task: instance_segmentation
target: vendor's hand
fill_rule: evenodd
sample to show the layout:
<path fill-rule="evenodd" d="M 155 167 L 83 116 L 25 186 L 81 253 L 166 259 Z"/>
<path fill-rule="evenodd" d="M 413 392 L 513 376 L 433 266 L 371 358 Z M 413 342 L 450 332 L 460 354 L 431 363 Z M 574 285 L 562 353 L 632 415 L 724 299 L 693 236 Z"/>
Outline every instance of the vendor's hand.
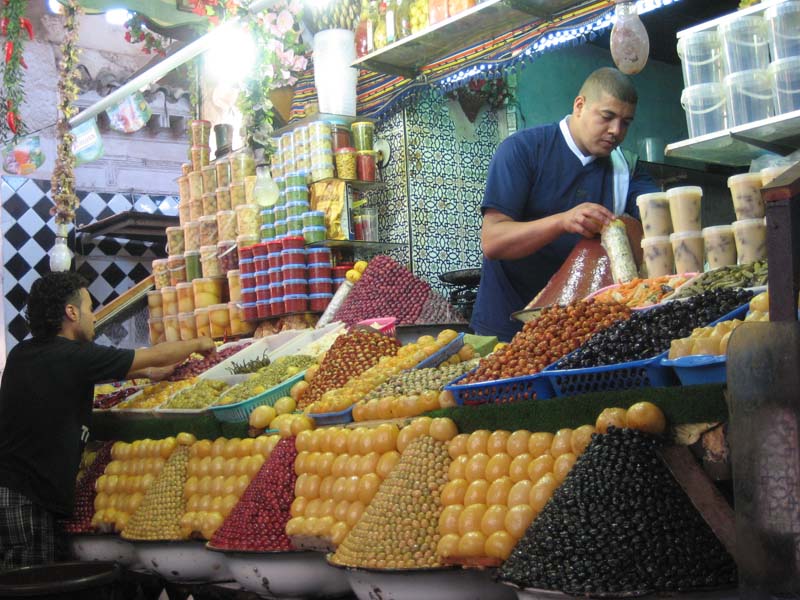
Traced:
<path fill-rule="evenodd" d="M 579 205 L 565 212 L 561 213 L 561 222 L 562 228 L 565 233 L 575 233 L 583 236 L 587 238 L 591 238 L 600 233 L 604 226 L 611 222 L 614 218 L 613 213 L 603 206 L 595 203 L 587 202 Z"/>
<path fill-rule="evenodd" d="M 178 364 L 164 367 L 151 367 L 146 370 L 147 377 L 152 381 L 155 382 L 161 381 L 169 377 L 174 371 L 177 365 Z"/>
<path fill-rule="evenodd" d="M 216 346 L 213 340 L 208 337 L 204 336 L 196 339 L 197 346 L 196 351 L 197 352 L 205 355 L 210 354 L 216 351 Z"/>

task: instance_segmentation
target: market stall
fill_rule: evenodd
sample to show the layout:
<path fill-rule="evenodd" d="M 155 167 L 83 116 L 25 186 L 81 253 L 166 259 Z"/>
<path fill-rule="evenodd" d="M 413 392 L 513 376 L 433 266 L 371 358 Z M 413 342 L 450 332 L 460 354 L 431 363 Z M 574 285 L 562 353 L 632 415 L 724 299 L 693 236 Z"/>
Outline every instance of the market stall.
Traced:
<path fill-rule="evenodd" d="M 599 239 L 581 244 L 543 291 L 514 316 L 525 324 L 509 343 L 467 333 L 465 320 L 431 283 L 390 254 L 394 246 L 379 239 L 370 193 L 386 187 L 380 166 L 388 152 L 379 121 L 325 113 L 301 119 L 274 133 L 257 154 L 247 147 L 231 152 L 220 143 L 211 159 L 211 120 L 192 120 L 187 151 L 192 158 L 178 175 L 180 224 L 166 229 L 167 258 L 152 262 L 153 289 L 146 291 L 150 343 L 209 337 L 219 341 L 216 353 L 188 358 L 166 382 L 119 381 L 96 389 L 91 434 L 77 482 L 75 513 L 59 523 L 77 561 L 113 561 L 115 588 L 181 597 L 364 598 L 476 598 L 647 597 L 734 598 L 740 583 L 773 591 L 796 591 L 792 567 L 784 563 L 765 576 L 746 558 L 745 540 L 768 547 L 776 525 L 797 524 L 772 497 L 798 481 L 759 485 L 758 476 L 790 472 L 797 459 L 796 384 L 797 335 L 800 166 L 782 162 L 728 180 L 735 222 L 710 226 L 703 220 L 703 188 L 682 185 L 638 198 L 644 236 L 633 235 L 631 222 L 614 221 Z M 408 16 L 406 39 L 382 39 L 385 49 L 364 47 L 356 64 L 416 83 L 454 50 L 443 42 L 429 55 L 416 53 L 436 33 L 491 17 L 496 34 L 512 27 L 521 10 L 490 1 L 459 12 L 436 3 L 399 3 Z M 755 129 L 775 143 L 796 135 L 797 113 L 733 115 L 735 127 L 715 127 L 691 102 L 709 82 L 691 69 L 696 57 L 683 47 L 690 140 L 667 149 L 699 159 L 756 151 Z M 758 470 L 741 470 L 744 440 L 727 436 L 728 427 L 747 432 L 744 399 L 772 394 L 785 405 L 776 445 L 758 448 Z M 512 50 L 545 27 L 585 27 L 599 17 L 606 3 L 565 4 L 511 32 Z M 767 330 L 776 333 L 762 372 L 780 361 L 782 387 L 742 378 L 748 341 Z M 774 14 L 799 3 L 787 0 L 721 20 L 721 31 L 735 30 L 740 19 L 755 16 L 782 32 Z M 734 37 L 722 39 L 728 77 L 742 71 Z M 800 46 L 784 49 L 759 26 L 775 60 L 800 57 Z M 730 501 L 744 488 L 755 498 L 736 523 Z M 701 27 L 678 36 L 683 40 L 703 39 L 698 53 L 710 49 Z M 358 42 L 363 19 L 345 12 Z M 404 56 L 419 73 L 396 72 Z M 69 197 L 58 205 L 62 221 L 72 208 Z"/>

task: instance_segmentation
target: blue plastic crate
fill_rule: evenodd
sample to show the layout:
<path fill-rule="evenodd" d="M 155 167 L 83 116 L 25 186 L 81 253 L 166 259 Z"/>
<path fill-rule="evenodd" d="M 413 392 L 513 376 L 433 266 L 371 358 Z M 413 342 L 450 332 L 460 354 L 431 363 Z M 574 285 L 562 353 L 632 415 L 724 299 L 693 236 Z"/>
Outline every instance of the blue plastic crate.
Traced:
<path fill-rule="evenodd" d="M 503 403 L 523 400 L 544 399 L 552 398 L 554 394 L 552 387 L 547 379 L 541 378 L 538 374 L 485 382 L 466 384 L 457 383 L 475 371 L 473 370 L 457 378 L 443 388 L 452 393 L 457 404 L 463 406 L 477 405 L 488 403 Z"/>
<path fill-rule="evenodd" d="M 695 385 L 711 383 L 725 383 L 727 379 L 726 356 L 697 355 L 693 356 L 687 356 L 671 360 L 663 359 L 660 364 L 674 369 L 682 385 Z"/>
<path fill-rule="evenodd" d="M 353 421 L 352 413 L 353 409 L 353 405 L 341 411 L 326 413 L 308 413 L 308 416 L 312 418 L 317 426 L 322 426 L 342 424 L 346 424 Z"/>
<path fill-rule="evenodd" d="M 264 392 L 246 400 L 234 404 L 213 406 L 207 407 L 218 421 L 233 423 L 247 422 L 250 414 L 257 406 L 266 405 L 272 406 L 280 398 L 288 395 L 293 385 L 304 378 L 306 371 L 301 371 L 280 384 L 269 389 Z"/>
<path fill-rule="evenodd" d="M 445 346 L 438 351 L 416 365 L 413 369 L 432 368 L 437 367 L 459 352 L 463 347 L 465 334 L 461 332 L 458 336 Z"/>

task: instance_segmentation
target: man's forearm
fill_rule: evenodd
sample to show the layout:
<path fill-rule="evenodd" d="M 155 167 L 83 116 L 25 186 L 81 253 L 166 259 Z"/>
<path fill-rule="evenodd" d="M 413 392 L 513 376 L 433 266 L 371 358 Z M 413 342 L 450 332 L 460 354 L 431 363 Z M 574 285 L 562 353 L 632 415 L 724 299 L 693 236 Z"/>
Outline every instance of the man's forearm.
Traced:
<path fill-rule="evenodd" d="M 534 221 L 520 222 L 509 220 L 494 220 L 487 216 L 484 221 L 481 238 L 484 255 L 488 258 L 498 260 L 510 260 L 522 258 L 533 254 L 559 237 L 563 232 L 559 215 L 551 215 Z"/>

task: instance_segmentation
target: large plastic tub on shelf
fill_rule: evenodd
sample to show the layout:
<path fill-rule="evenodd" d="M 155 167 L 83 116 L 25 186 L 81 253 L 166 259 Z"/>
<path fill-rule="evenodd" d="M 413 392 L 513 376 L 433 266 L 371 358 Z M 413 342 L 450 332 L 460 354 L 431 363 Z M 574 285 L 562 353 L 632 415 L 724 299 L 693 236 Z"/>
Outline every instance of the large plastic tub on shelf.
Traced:
<path fill-rule="evenodd" d="M 721 83 L 707 83 L 686 87 L 681 94 L 681 102 L 686 114 L 689 136 L 693 138 L 722 130 L 726 127 L 727 109 L 725 90 Z"/>

